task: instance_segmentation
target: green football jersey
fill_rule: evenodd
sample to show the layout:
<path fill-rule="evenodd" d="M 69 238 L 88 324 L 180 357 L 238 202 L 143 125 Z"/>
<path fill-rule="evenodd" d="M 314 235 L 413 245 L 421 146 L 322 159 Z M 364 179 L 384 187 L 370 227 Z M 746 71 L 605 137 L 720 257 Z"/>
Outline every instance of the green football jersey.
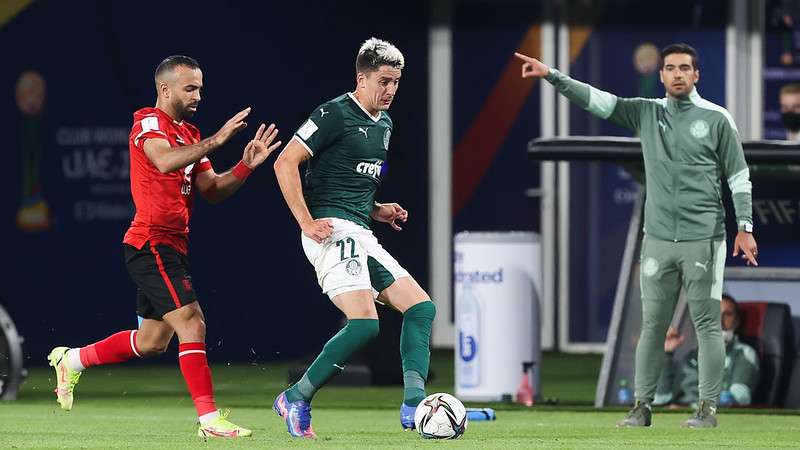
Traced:
<path fill-rule="evenodd" d="M 335 217 L 350 220 L 369 229 L 371 222 L 370 215 L 385 168 L 389 143 L 393 126 L 390 118 L 384 110 L 373 117 L 362 107 L 350 92 L 318 106 L 306 122 L 295 132 L 295 138 L 302 143 L 311 156 L 308 162 L 304 183 L 304 197 L 313 218 Z"/>

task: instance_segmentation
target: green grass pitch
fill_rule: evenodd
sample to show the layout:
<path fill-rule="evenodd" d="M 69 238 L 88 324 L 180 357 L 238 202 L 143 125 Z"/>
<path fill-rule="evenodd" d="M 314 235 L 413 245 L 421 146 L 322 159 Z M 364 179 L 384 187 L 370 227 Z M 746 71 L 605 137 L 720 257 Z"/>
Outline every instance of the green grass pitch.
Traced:
<path fill-rule="evenodd" d="M 213 369 L 219 405 L 232 410 L 231 420 L 254 430 L 254 437 L 230 441 L 208 440 L 196 437 L 194 410 L 176 366 L 117 366 L 94 368 L 86 372 L 76 390 L 74 411 L 66 413 L 59 409 L 52 394 L 51 371 L 41 367 L 32 370 L 17 401 L 0 403 L 0 448 L 149 448 L 158 449 L 213 448 L 279 448 L 302 447 L 357 448 L 413 448 L 417 447 L 505 449 L 512 448 L 685 448 L 689 446 L 747 448 L 800 448 L 800 414 L 768 414 L 764 411 L 723 411 L 720 415 L 720 428 L 711 430 L 684 430 L 679 426 L 690 412 L 657 412 L 651 429 L 615 429 L 613 423 L 623 415 L 622 410 L 600 411 L 591 408 L 599 360 L 597 356 L 545 354 L 542 374 L 543 394 L 547 397 L 560 397 L 560 406 L 537 405 L 529 409 L 511 405 L 496 404 L 498 421 L 471 423 L 463 437 L 455 441 L 425 441 L 414 433 L 399 431 L 398 408 L 402 393 L 399 387 L 346 388 L 330 387 L 320 392 L 314 402 L 314 427 L 320 439 L 310 442 L 290 439 L 282 422 L 271 410 L 272 399 L 284 387 L 287 364 L 214 365 Z M 452 353 L 437 353 L 432 362 L 437 377 L 428 390 L 452 392 Z"/>

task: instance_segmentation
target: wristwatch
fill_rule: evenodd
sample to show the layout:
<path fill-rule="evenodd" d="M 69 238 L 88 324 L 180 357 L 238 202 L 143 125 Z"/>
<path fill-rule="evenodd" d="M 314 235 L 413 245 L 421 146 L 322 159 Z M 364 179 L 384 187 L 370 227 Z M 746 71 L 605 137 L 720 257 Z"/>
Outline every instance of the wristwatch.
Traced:
<path fill-rule="evenodd" d="M 749 233 L 753 233 L 753 224 L 748 222 L 742 222 L 741 224 L 740 222 L 739 230 L 742 231 Z"/>

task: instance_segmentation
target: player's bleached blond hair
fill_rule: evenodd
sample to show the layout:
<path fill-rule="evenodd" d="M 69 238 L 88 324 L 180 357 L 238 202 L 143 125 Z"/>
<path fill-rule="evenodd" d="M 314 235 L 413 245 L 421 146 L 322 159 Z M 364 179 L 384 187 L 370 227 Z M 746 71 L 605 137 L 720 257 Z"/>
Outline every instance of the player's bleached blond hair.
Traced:
<path fill-rule="evenodd" d="M 364 42 L 360 48 L 356 60 L 356 68 L 357 72 L 369 73 L 378 70 L 381 66 L 386 65 L 402 70 L 404 66 L 404 57 L 398 48 L 389 42 L 372 37 Z"/>

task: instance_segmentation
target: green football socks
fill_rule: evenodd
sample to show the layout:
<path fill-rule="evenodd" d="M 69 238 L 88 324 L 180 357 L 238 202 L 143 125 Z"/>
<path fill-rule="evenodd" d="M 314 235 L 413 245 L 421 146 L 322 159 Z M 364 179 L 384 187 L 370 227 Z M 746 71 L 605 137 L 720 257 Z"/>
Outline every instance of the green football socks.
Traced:
<path fill-rule="evenodd" d="M 430 301 L 424 301 L 409 308 L 404 314 L 400 342 L 400 350 L 402 361 L 404 385 L 404 396 L 403 403 L 409 406 L 416 407 L 425 396 L 425 390 L 424 385 L 428 375 L 430 360 L 430 342 L 431 330 L 436 311 L 435 305 Z"/>
<path fill-rule="evenodd" d="M 303 399 L 310 402 L 314 394 L 334 376 L 342 371 L 348 359 L 352 355 L 378 334 L 379 330 L 379 322 L 375 319 L 353 319 L 348 321 L 347 325 L 326 343 L 322 351 L 308 369 L 301 379 L 285 392 L 288 403 Z"/>

